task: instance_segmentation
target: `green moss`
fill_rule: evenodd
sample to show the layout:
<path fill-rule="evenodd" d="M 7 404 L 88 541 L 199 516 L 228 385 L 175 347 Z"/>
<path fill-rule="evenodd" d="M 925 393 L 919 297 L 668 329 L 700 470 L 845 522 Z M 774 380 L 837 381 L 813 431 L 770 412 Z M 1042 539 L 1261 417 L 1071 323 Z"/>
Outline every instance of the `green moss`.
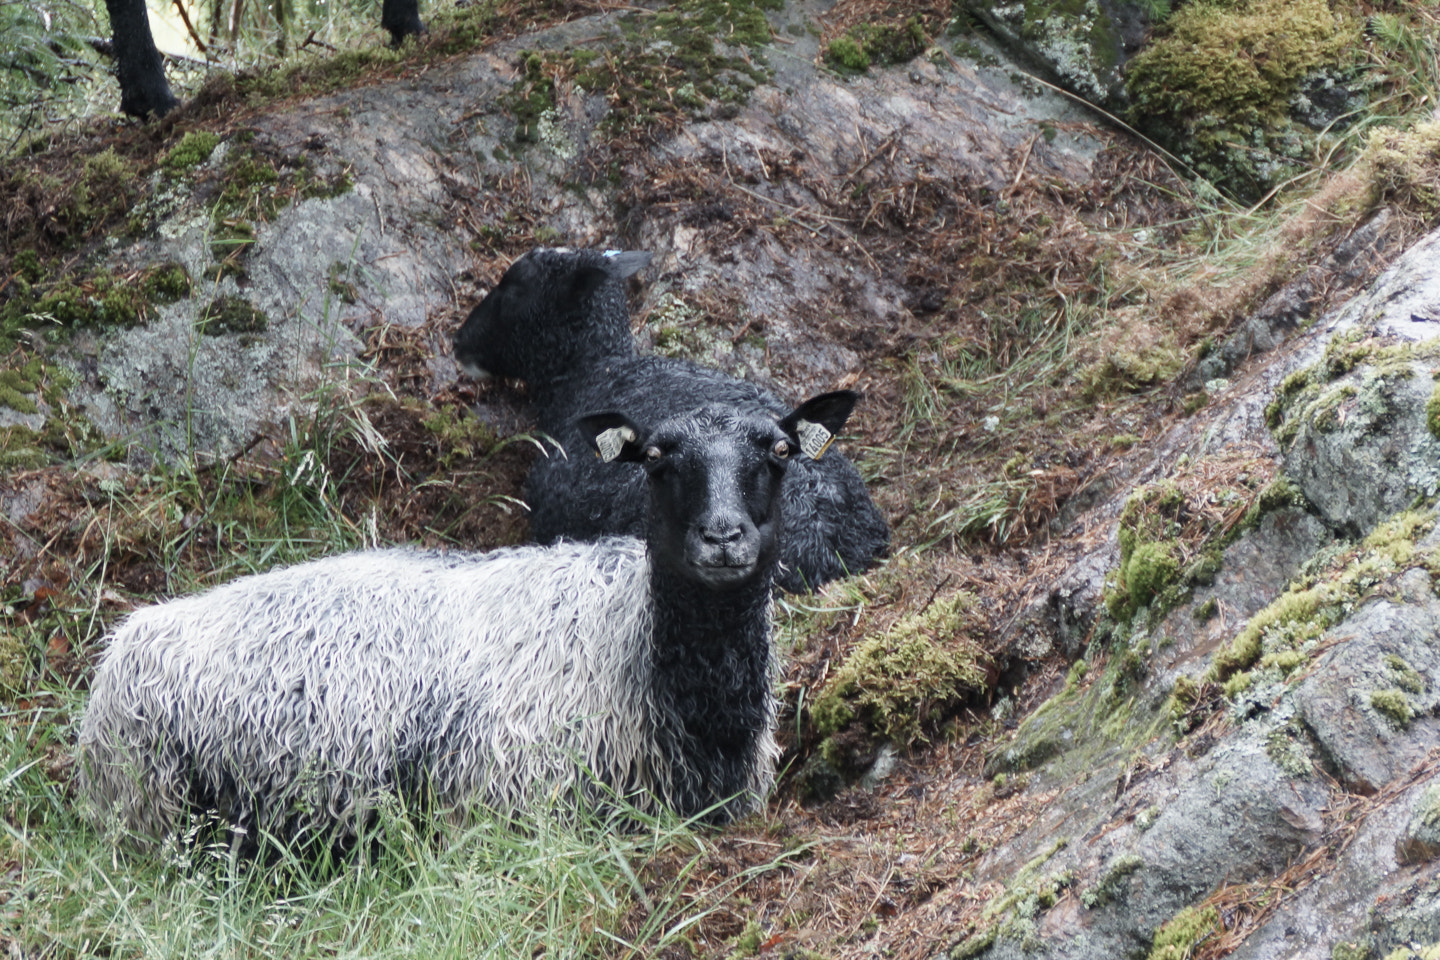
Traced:
<path fill-rule="evenodd" d="M 1112 902 L 1123 894 L 1124 880 L 1144 866 L 1144 860 L 1134 853 L 1119 855 L 1109 864 L 1105 872 L 1094 885 L 1081 894 L 1081 900 L 1087 909 L 1095 910 Z"/>
<path fill-rule="evenodd" d="M 1331 948 L 1331 960 L 1370 960 L 1372 954 L 1368 939 L 1354 942 L 1339 941 Z"/>
<path fill-rule="evenodd" d="M 835 672 L 810 709 L 817 734 L 826 738 L 858 719 L 874 733 L 905 746 L 919 740 L 962 701 L 985 688 L 985 653 L 972 638 L 980 626 L 972 596 L 962 593 L 934 602 L 923 612 L 905 617 L 884 633 L 862 641 Z"/>
<path fill-rule="evenodd" d="M 0 428 L 0 467 L 8 469 L 29 469 L 47 465 L 52 458 L 45 445 L 43 435 L 24 426 L 13 426 Z"/>
<path fill-rule="evenodd" d="M 1179 580 L 1180 569 L 1176 546 L 1171 539 L 1180 531 L 1180 515 L 1184 508 L 1184 496 L 1172 482 L 1164 481 L 1140 489 L 1127 500 L 1120 519 L 1119 538 L 1121 550 L 1120 564 L 1113 582 L 1106 588 L 1105 603 L 1110 616 L 1118 623 L 1128 622 L 1140 609 L 1148 606 L 1168 588 Z"/>
<path fill-rule="evenodd" d="M 10 269 L 31 284 L 38 283 L 44 278 L 44 269 L 36 252 L 31 249 L 23 249 L 16 253 L 11 262 Z"/>
<path fill-rule="evenodd" d="M 0 405 L 25 414 L 33 414 L 37 412 L 36 402 L 27 395 L 38 392 L 44 366 L 39 358 L 32 358 L 20 367 L 11 369 L 0 369 Z"/>
<path fill-rule="evenodd" d="M 224 185 L 214 204 L 213 213 L 217 220 L 241 218 L 266 220 L 272 217 L 288 203 L 288 198 L 279 197 L 273 187 L 280 182 L 280 174 L 274 162 L 247 151 L 234 151 L 227 159 L 221 178 Z"/>
<path fill-rule="evenodd" d="M 250 301 L 239 297 L 223 296 L 212 301 L 201 314 L 199 321 L 204 335 L 215 336 L 230 333 L 252 334 L 264 331 L 268 326 L 268 319 L 264 312 L 255 307 Z"/>
<path fill-rule="evenodd" d="M 1406 511 L 1379 525 L 1357 550 L 1351 552 L 1344 567 L 1331 572 L 1327 579 L 1310 585 L 1297 584 L 1255 615 L 1227 646 L 1216 653 L 1209 671 L 1210 679 L 1221 681 L 1256 664 L 1266 650 L 1277 653 L 1286 649 L 1299 649 L 1342 620 L 1362 595 L 1376 582 L 1408 566 L 1417 559 L 1415 542 L 1434 525 L 1434 511 Z"/>
<path fill-rule="evenodd" d="M 1403 729 L 1409 725 L 1413 718 L 1413 710 L 1405 691 L 1393 688 L 1373 691 L 1370 696 L 1370 705 L 1377 712 L 1388 719 L 1396 726 Z"/>
<path fill-rule="evenodd" d="M 1170 718 L 1164 710 L 1149 711 L 1140 704 L 1140 679 L 1144 674 L 1146 662 L 1143 649 L 1126 647 L 1113 653 L 1101 668 L 1091 667 L 1085 685 L 1067 685 L 1022 722 L 1011 740 L 990 754 L 986 770 L 1006 769 L 1017 770 L 1037 768 L 1059 757 L 1064 759 L 1059 774 L 1091 768 L 1115 752 L 1135 749 L 1164 731 Z"/>
<path fill-rule="evenodd" d="M 773 38 L 764 11 L 781 8 L 778 0 L 679 0 L 651 14 L 625 14 L 618 22 L 622 37 L 600 56 L 594 50 L 529 52 L 522 61 L 522 76 L 508 95 L 507 104 L 517 118 L 516 141 L 523 144 L 543 138 L 547 121 L 553 126 L 554 82 L 563 78 L 571 80 L 583 90 L 605 95 L 611 107 L 600 126 L 605 133 L 622 134 L 711 113 L 733 115 L 734 106 L 745 102 L 756 85 L 771 75 L 758 49 Z M 736 47 L 749 47 L 750 52 L 738 56 L 727 51 Z"/>
<path fill-rule="evenodd" d="M 865 72 L 871 64 L 890 65 L 906 62 L 923 52 L 930 45 L 930 39 L 920 19 L 912 16 L 900 24 L 879 24 L 863 23 L 850 28 L 845 35 L 836 38 L 826 47 L 825 58 L 830 66 L 844 74 L 856 74 Z"/>
<path fill-rule="evenodd" d="M 1123 450 L 1129 449 L 1139 442 L 1140 438 L 1133 434 L 1119 434 L 1112 437 L 1110 441 L 1111 445 L 1118 449 Z"/>
<path fill-rule="evenodd" d="M 513 136 L 516 143 L 535 143 L 541 140 L 540 125 L 541 117 L 555 108 L 554 81 L 547 71 L 545 58 L 540 53 L 521 51 L 522 76 L 500 102 L 515 116 L 516 126 Z"/>
<path fill-rule="evenodd" d="M 1246 670 L 1231 675 L 1223 684 L 1223 692 L 1226 697 L 1233 700 L 1252 687 L 1255 679 L 1253 672 Z"/>
<path fill-rule="evenodd" d="M 1367 389 L 1372 392 L 1383 389 L 1386 380 L 1407 379 L 1414 375 L 1414 364 L 1440 358 L 1440 339 L 1383 346 L 1368 337 L 1358 328 L 1348 336 L 1336 336 L 1327 346 L 1322 359 L 1310 367 L 1291 374 L 1283 381 L 1274 400 L 1266 407 L 1266 421 L 1282 448 L 1289 448 L 1306 423 L 1322 430 L 1335 423 L 1336 408 L 1342 403 L 1361 396 L 1363 384 L 1345 383 L 1332 387 L 1333 382 L 1363 364 L 1373 368 L 1375 376 Z"/>
<path fill-rule="evenodd" d="M 19 634 L 0 625 L 0 700 L 8 702 L 24 692 L 29 671 L 30 652 L 29 645 L 22 640 Z M 3 452 L 0 452 L 0 462 L 3 462 Z"/>
<path fill-rule="evenodd" d="M 1145 48 L 1127 64 L 1126 83 L 1133 105 L 1130 118 L 1185 158 L 1205 177 L 1238 194 L 1251 197 L 1295 166 L 1305 155 L 1307 140 L 1286 117 L 1303 80 L 1323 70 L 1343 72 L 1352 68 L 1362 47 L 1358 20 L 1335 15 L 1326 0 L 1197 0 L 1179 7 Z"/>
<path fill-rule="evenodd" d="M 57 370 L 51 369 L 46 373 L 57 385 L 45 391 L 47 401 L 58 414 L 47 418 L 38 438 L 39 445 L 54 456 L 72 458 L 88 455 L 111 445 L 100 430 L 86 417 L 63 402 L 59 385 L 65 378 Z"/>
<path fill-rule="evenodd" d="M 216 77 L 206 85 L 205 98 L 212 100 L 235 99 L 252 105 L 267 100 L 321 94 L 355 86 L 359 81 L 401 63 L 405 53 L 383 46 L 361 49 L 341 50 L 326 57 L 269 70 L 247 71 L 233 77 L 226 76 Z M 445 24 L 481 16 L 493 9 L 493 4 L 481 3 L 466 16 L 434 17 L 430 24 L 433 30 L 442 30 Z M 452 42 L 462 38 L 448 37 Z M 493 18 L 486 22 L 493 27 Z"/>
<path fill-rule="evenodd" d="M 1303 745 L 1305 735 L 1298 725 L 1288 724 L 1271 731 L 1267 736 L 1266 749 L 1267 754 L 1277 767 L 1291 777 L 1296 779 L 1308 777 L 1314 773 L 1314 767 Z"/>
<path fill-rule="evenodd" d="M 1402 946 L 1385 955 L 1384 960 L 1440 960 L 1440 942 L 1421 947 L 1417 951 L 1407 946 Z"/>
<path fill-rule="evenodd" d="M 442 469 L 450 469 L 459 461 L 475 458 L 493 450 L 499 441 L 499 437 L 491 427 L 463 408 L 442 407 L 432 410 L 422 421 L 422 425 L 436 437 L 440 445 L 438 461 Z"/>
<path fill-rule="evenodd" d="M 191 280 L 184 266 L 174 262 L 166 262 L 150 269 L 144 278 L 144 287 L 149 297 L 154 301 L 164 303 L 171 303 L 189 296 L 191 292 Z"/>
<path fill-rule="evenodd" d="M 219 136 L 209 131 L 197 130 L 188 132 L 181 139 L 165 156 L 161 161 L 161 165 L 172 174 L 179 174 L 206 161 L 220 141 Z"/>
<path fill-rule="evenodd" d="M 83 173 L 74 194 L 76 207 L 73 212 L 79 220 L 93 224 L 110 219 L 127 210 L 137 195 L 138 170 L 132 163 L 116 154 L 112 147 L 85 160 Z"/>
<path fill-rule="evenodd" d="M 1187 358 L 1173 341 L 1165 341 L 1140 347 L 1121 345 L 1110 351 L 1103 358 L 1080 371 L 1084 396 L 1090 400 L 1100 400 L 1113 396 L 1141 391 L 1151 387 L 1173 381 L 1186 364 Z"/>
<path fill-rule="evenodd" d="M 1386 127 L 1373 131 L 1355 168 L 1368 186 L 1370 205 L 1387 204 L 1413 211 L 1431 222 L 1440 212 L 1440 120 L 1428 120 L 1403 131 Z"/>
<path fill-rule="evenodd" d="M 1215 616 L 1218 611 L 1218 598 L 1211 597 L 1197 606 L 1192 613 L 1192 617 L 1195 622 L 1202 624 L 1209 622 Z"/>
<path fill-rule="evenodd" d="M 130 326 L 144 318 L 148 301 L 145 283 L 133 283 L 102 271 L 82 281 L 64 281 L 53 286 L 35 305 L 34 313 L 50 317 L 63 326 L 100 326 L 109 325 Z"/>
<path fill-rule="evenodd" d="M 1166 708 L 1171 720 L 1177 724 L 1185 724 L 1187 715 L 1199 700 L 1200 692 L 1200 686 L 1192 677 L 1182 674 L 1176 678 L 1166 703 Z"/>
<path fill-rule="evenodd" d="M 1194 955 L 1194 948 L 1205 940 L 1222 932 L 1217 908 L 1213 906 L 1186 907 L 1164 924 L 1156 931 L 1147 960 L 1184 960 Z"/>
<path fill-rule="evenodd" d="M 1424 692 L 1426 686 L 1423 675 L 1418 672 L 1403 658 L 1394 654 L 1390 654 L 1385 657 L 1384 662 L 1387 673 L 1392 677 L 1396 686 L 1412 694 L 1420 694 Z"/>
<path fill-rule="evenodd" d="M 871 62 L 860 44 L 850 36 L 841 36 L 832 41 L 826 48 L 825 59 L 833 67 L 843 72 L 862 73 L 868 69 Z"/>
<path fill-rule="evenodd" d="M 1137 607 L 1145 606 L 1164 589 L 1174 581 L 1179 572 L 1179 564 L 1172 545 L 1158 542 L 1148 542 L 1135 545 L 1127 564 L 1122 567 L 1121 581 L 1127 586 L 1131 602 Z"/>
<path fill-rule="evenodd" d="M 1065 838 L 1058 838 L 1015 873 L 1008 886 L 1000 895 L 989 899 L 971 934 L 951 948 L 948 955 L 953 960 L 967 960 L 981 954 L 1001 938 L 1031 949 L 1039 946 L 1035 921 L 1041 913 L 1057 903 L 1062 893 L 1075 883 L 1075 875 L 1070 870 L 1041 874 L 1041 867 L 1069 843 Z"/>
<path fill-rule="evenodd" d="M 731 956 L 738 957 L 751 957 L 757 955 L 764 940 L 763 930 L 758 922 L 752 920 L 748 922 L 743 930 L 736 938 L 734 951 Z"/>
<path fill-rule="evenodd" d="M 1285 649 L 1274 653 L 1264 655 L 1260 661 L 1260 666 L 1265 669 L 1276 669 L 1282 674 L 1288 674 L 1304 662 L 1306 658 L 1300 651 L 1293 649 Z"/>

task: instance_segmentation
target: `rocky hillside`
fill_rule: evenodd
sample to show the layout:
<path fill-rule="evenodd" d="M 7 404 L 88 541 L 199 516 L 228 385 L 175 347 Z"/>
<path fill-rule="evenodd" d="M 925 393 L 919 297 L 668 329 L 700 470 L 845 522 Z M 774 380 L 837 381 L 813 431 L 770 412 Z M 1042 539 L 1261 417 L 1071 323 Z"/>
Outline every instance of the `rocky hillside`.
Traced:
<path fill-rule="evenodd" d="M 449 335 L 513 257 L 538 244 L 648 249 L 655 258 L 631 289 L 635 331 L 645 348 L 716 365 L 794 397 L 845 386 L 866 394 L 846 445 L 895 531 L 888 562 L 816 595 L 780 599 L 786 771 L 768 813 L 713 837 L 701 871 L 659 857 L 638 867 L 641 895 L 622 913 L 620 934 L 657 940 L 650 892 L 677 889 L 708 912 L 663 943 L 664 956 L 1121 957 L 1412 957 L 1440 946 L 1440 528 L 1440 237 L 1435 123 L 1342 132 L 1379 88 L 1410 97 L 1383 31 L 1429 43 L 1428 20 L 1308 2 L 964 4 L 936 7 L 686 0 L 661 8 L 509 2 L 440 13 L 419 46 L 318 58 L 287 71 L 213 79 L 164 128 L 97 126 L 29 149 L 5 177 L 0 394 L 0 693 L 16 733 L 25 773 L 66 789 L 70 731 L 83 691 L 105 623 L 138 604 L 299 557 L 382 541 L 493 547 L 525 538 L 519 479 L 543 448 L 516 384 L 472 384 L 450 358 Z M 1259 30 L 1273 43 L 1214 86 L 1214 62 Z M 46 934 L 23 925 L 3 930 L 18 955 L 50 955 Z M 24 842 L 0 851 L 27 885 Z"/>

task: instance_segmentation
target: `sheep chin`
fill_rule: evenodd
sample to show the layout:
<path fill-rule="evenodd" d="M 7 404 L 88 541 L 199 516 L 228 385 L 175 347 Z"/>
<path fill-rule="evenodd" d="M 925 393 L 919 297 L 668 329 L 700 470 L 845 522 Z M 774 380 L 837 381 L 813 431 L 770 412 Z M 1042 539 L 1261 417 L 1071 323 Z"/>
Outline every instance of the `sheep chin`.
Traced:
<path fill-rule="evenodd" d="M 693 577 L 706 588 L 724 590 L 742 586 L 753 579 L 757 569 L 757 563 L 752 561 L 744 565 L 689 563 L 689 568 Z"/>
<path fill-rule="evenodd" d="M 458 360 L 459 365 L 464 372 L 474 380 L 481 382 L 487 381 L 492 378 L 492 374 L 487 370 L 470 360 Z"/>

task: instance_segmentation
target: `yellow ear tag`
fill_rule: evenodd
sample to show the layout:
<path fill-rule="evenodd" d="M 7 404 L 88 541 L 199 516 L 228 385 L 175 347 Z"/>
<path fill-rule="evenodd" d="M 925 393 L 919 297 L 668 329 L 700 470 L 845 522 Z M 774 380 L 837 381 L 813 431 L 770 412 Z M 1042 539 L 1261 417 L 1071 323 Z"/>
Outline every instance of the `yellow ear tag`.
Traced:
<path fill-rule="evenodd" d="M 597 450 L 597 455 L 605 462 L 611 462 L 618 458 L 626 442 L 633 442 L 637 436 L 634 430 L 625 426 L 620 426 L 607 429 L 599 433 L 595 439 Z"/>
<path fill-rule="evenodd" d="M 813 459 L 817 460 L 821 458 L 833 441 L 834 437 L 827 428 L 820 424 L 801 419 L 797 423 L 797 431 L 802 451 Z"/>

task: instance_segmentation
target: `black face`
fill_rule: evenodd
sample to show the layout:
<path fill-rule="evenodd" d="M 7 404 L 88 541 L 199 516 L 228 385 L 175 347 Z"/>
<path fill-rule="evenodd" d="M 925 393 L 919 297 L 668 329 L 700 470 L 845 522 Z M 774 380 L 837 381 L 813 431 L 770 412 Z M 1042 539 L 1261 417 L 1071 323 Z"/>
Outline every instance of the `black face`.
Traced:
<path fill-rule="evenodd" d="M 457 362 L 473 379 L 482 380 L 492 377 L 521 377 L 520 357 L 515 340 L 515 332 L 525 325 L 515 320 L 533 313 L 529 292 L 535 283 L 529 254 L 512 264 L 500 281 L 472 311 L 455 336 L 454 351 Z"/>
<path fill-rule="evenodd" d="M 627 353 L 632 349 L 623 281 L 649 262 L 649 253 L 539 248 L 520 257 L 511 265 L 495 288 L 475 307 L 454 338 L 455 359 L 468 374 L 478 380 L 493 376 L 543 382 L 573 374 L 585 366 L 618 350 Z"/>
<path fill-rule="evenodd" d="M 769 571 L 777 553 L 780 528 L 780 492 L 793 442 L 773 423 L 760 418 L 729 417 L 723 424 L 709 418 L 670 420 L 645 441 L 641 460 L 650 481 L 649 539 L 652 551 L 663 554 L 671 569 L 678 569 L 710 588 L 724 589 L 749 582 L 762 570 Z"/>
<path fill-rule="evenodd" d="M 658 564 L 714 589 L 737 587 L 771 575 L 779 547 L 781 486 L 791 458 L 805 453 L 818 459 L 844 426 L 860 395 L 850 391 L 837 391 L 810 398 L 779 421 L 718 402 L 674 417 L 648 431 L 617 411 L 580 416 L 575 424 L 604 460 L 641 464 L 648 473 L 650 498 L 647 539 Z"/>

